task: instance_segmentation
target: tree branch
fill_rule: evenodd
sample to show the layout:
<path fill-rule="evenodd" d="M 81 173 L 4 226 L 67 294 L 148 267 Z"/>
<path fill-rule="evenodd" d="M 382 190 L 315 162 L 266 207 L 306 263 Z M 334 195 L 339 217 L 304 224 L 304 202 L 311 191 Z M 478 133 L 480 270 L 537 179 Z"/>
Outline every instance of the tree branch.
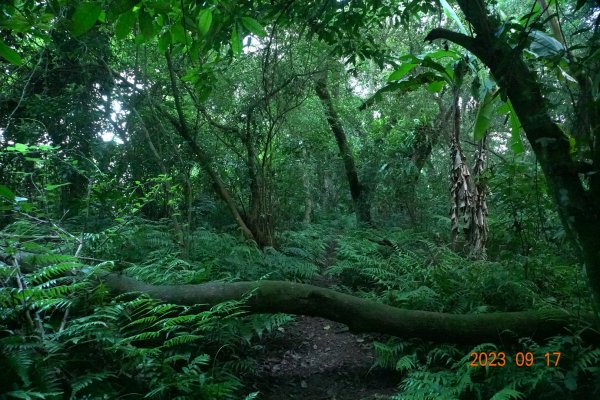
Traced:
<path fill-rule="evenodd" d="M 481 46 L 477 39 L 454 31 L 442 28 L 436 28 L 431 30 L 424 40 L 431 42 L 435 40 L 442 39 L 452 42 L 464 48 L 485 62 L 489 57 L 487 52 Z"/>

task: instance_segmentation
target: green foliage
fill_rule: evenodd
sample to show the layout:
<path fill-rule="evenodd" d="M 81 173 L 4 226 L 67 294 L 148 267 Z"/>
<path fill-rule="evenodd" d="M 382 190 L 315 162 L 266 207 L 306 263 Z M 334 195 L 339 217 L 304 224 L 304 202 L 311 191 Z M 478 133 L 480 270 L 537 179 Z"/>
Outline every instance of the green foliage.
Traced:
<path fill-rule="evenodd" d="M 74 36 L 79 36 L 91 29 L 94 25 L 100 16 L 102 12 L 102 8 L 100 4 L 93 2 L 82 2 L 76 8 L 72 18 L 72 22 L 71 31 Z"/>
<path fill-rule="evenodd" d="M 453 399 L 462 398 L 521 399 L 529 398 L 542 399 L 551 399 L 560 398 L 573 399 L 580 398 L 577 393 L 586 393 L 594 398 L 600 391 L 598 380 L 600 373 L 597 365 L 600 354 L 597 348 L 584 346 L 578 334 L 570 336 L 555 336 L 542 345 L 527 339 L 522 339 L 519 345 L 502 348 L 492 344 L 482 344 L 472 348 L 449 345 L 437 345 L 424 343 L 416 340 L 410 341 L 391 340 L 387 343 L 375 343 L 374 347 L 378 358 L 377 365 L 396 369 L 404 375 L 399 394 L 392 399 Z M 507 364 L 503 367 L 470 366 L 474 359 L 471 353 L 505 352 Z M 531 352 L 533 356 L 533 365 L 517 367 L 516 356 L 518 352 Z M 557 366 L 553 365 L 556 359 L 553 352 L 563 353 Z M 545 353 L 552 355 L 548 364 Z M 565 354 L 569 354 L 568 359 L 564 359 Z"/>
<path fill-rule="evenodd" d="M 242 302 L 226 302 L 210 309 L 163 304 L 134 293 L 112 298 L 98 281 L 109 268 L 152 284 L 193 284 L 214 281 L 281 279 L 308 283 L 326 273 L 336 289 L 400 307 L 468 314 L 558 307 L 584 313 L 591 307 L 578 253 L 558 215 L 531 147 L 553 145 L 552 139 L 529 144 L 521 141 L 521 123 L 504 87 L 497 91 L 487 69 L 449 43 L 424 43 L 427 29 L 443 27 L 471 35 L 455 1 L 377 1 L 250 2 L 138 0 L 42 1 L 7 0 L 0 5 L 0 59 L 5 78 L 0 85 L 0 389 L 0 397 L 17 398 L 260 398 L 242 386 L 242 376 L 255 368 L 249 351 L 260 337 L 292 320 L 287 314 L 245 316 Z M 574 333 L 542 343 L 527 341 L 506 349 L 487 344 L 471 348 L 397 339 L 375 345 L 378 366 L 396 370 L 403 376 L 399 398 L 519 399 L 598 398 L 600 352 Z M 556 11 L 562 32 L 554 38 L 549 33 L 552 20 L 539 5 L 507 0 L 486 2 L 498 27 L 493 36 L 515 52 L 500 62 L 496 71 L 508 70 L 522 57 L 547 103 L 546 111 L 568 140 L 575 180 L 585 193 L 597 193 L 597 124 L 600 72 L 594 2 L 580 0 L 572 6 L 549 0 L 550 15 Z M 471 260 L 448 248 L 447 145 L 453 114 L 450 92 L 459 97 L 460 128 L 488 141 L 487 170 L 477 178 L 487 184 L 490 232 L 486 260 Z M 329 87 L 376 224 L 381 229 L 357 229 L 343 164 L 314 89 L 315 77 L 328 69 Z M 568 353 L 557 368 L 468 368 L 470 351 L 505 351 L 513 356 L 518 351 Z M 273 229 L 274 244 L 263 248 L 242 239 L 229 212 L 233 207 L 253 230 L 263 223 Z M 212 190 L 221 183 L 233 199 L 226 206 Z M 174 84 L 163 57 L 168 51 L 173 67 Z M 461 141 L 469 162 L 472 154 L 469 140 Z M 461 90 L 472 77 L 471 93 Z"/>
<path fill-rule="evenodd" d="M 143 296 L 128 294 L 111 299 L 95 278 L 110 263 L 94 266 L 84 265 L 75 257 L 53 252 L 52 248 L 44 244 L 12 242 L 11 247 L 1 247 L 3 253 L 20 254 L 25 250 L 30 252 L 12 265 L 0 264 L 3 285 L 0 289 L 0 314 L 2 318 L 0 341 L 0 362 L 4 367 L 0 377 L 0 386 L 8 398 L 113 398 L 142 392 L 146 398 L 237 399 L 244 391 L 239 376 L 254 370 L 253 360 L 244 355 L 255 339 L 292 320 L 289 316 L 281 314 L 245 316 L 242 310 L 243 302 L 227 302 L 205 309 L 160 303 Z M 127 273 L 152 283 L 182 283 L 207 281 L 210 276 L 208 271 L 176 257 L 172 240 L 159 229 L 160 225 L 140 222 L 130 230 L 124 228 L 112 238 L 115 247 L 120 239 L 147 254 L 145 262 L 128 266 Z M 200 230 L 194 242 L 195 254 L 205 266 L 214 265 L 218 257 L 231 257 L 231 250 L 223 239 L 229 237 Z M 36 225 L 21 219 L 0 232 L 5 235 L 27 234 Z M 103 255 L 117 251 L 103 245 Z M 130 260 L 140 257 L 131 249 Z M 96 241 L 104 240 L 103 235 L 97 235 Z"/>
<path fill-rule="evenodd" d="M 11 48 L 2 41 L 0 39 L 0 56 L 4 58 L 6 60 L 15 65 L 20 65 L 23 61 L 21 57 L 15 50 Z"/>

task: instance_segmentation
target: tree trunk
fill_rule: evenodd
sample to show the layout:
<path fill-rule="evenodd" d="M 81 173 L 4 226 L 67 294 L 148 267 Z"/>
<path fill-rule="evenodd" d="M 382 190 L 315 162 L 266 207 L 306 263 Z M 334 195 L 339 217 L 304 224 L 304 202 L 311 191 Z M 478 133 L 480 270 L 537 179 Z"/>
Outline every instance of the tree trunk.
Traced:
<path fill-rule="evenodd" d="M 255 150 L 255 144 L 248 124 L 243 142 L 246 148 L 247 158 L 247 168 L 250 182 L 249 187 L 250 191 L 249 210 L 247 217 L 247 225 L 252 232 L 255 240 L 259 248 L 273 245 L 273 232 L 271 220 L 271 205 L 269 201 L 269 192 L 268 183 L 265 174 L 265 169 L 260 167 Z"/>
<path fill-rule="evenodd" d="M 315 90 L 324 108 L 329 126 L 333 133 L 343 160 L 348 181 L 352 200 L 358 224 L 372 225 L 372 220 L 370 210 L 369 194 L 367 188 L 361 184 L 359 179 L 358 174 L 350 146 L 348 142 L 340 119 L 333 105 L 333 102 L 327 87 L 327 77 L 326 75 L 317 79 Z"/>
<path fill-rule="evenodd" d="M 153 142 L 144 120 L 135 107 L 131 107 L 132 114 L 139 120 L 139 125 L 146 138 L 147 143 L 151 151 L 155 158 L 160 170 L 164 177 L 164 181 L 161 183 L 164 189 L 164 193 L 167 212 L 173 223 L 178 242 L 183 251 L 184 258 L 187 257 L 189 250 L 189 230 L 186 234 L 180 222 L 175 209 L 170 204 L 170 198 L 172 189 L 168 179 L 169 172 L 161 156 Z"/>
<path fill-rule="evenodd" d="M 567 329 L 571 324 L 582 324 L 575 317 L 559 310 L 512 312 L 464 315 L 401 309 L 331 290 L 310 285 L 283 281 L 266 281 L 226 283 L 216 282 L 193 285 L 179 285 L 159 286 L 146 284 L 119 274 L 109 274 L 105 279 L 106 286 L 118 293 L 135 291 L 145 293 L 158 300 L 183 305 L 205 305 L 209 307 L 225 301 L 246 299 L 244 308 L 251 313 L 284 313 L 322 317 L 346 324 L 355 332 L 378 332 L 406 338 L 418 338 L 440 342 L 473 344 L 487 342 L 503 343 L 514 342 L 521 337 L 530 337 L 540 340 L 553 335 L 570 333 Z M 600 337 L 590 333 L 585 340 L 598 341 Z"/>
<path fill-rule="evenodd" d="M 255 240 L 254 234 L 246 224 L 234 200 L 217 172 L 212 166 L 210 159 L 203 149 L 201 149 L 192 136 L 187 125 L 181 104 L 181 100 L 169 50 L 166 54 L 167 63 L 178 119 L 171 118 L 170 114 L 166 114 L 172 124 L 183 139 L 187 142 L 196 158 L 202 168 L 209 176 L 216 192 L 226 204 L 229 210 L 240 228 L 243 235 L 246 239 Z"/>
<path fill-rule="evenodd" d="M 311 189 L 311 184 L 309 176 L 309 159 L 307 150 L 304 145 L 302 148 L 302 158 L 303 162 L 302 173 L 302 182 L 304 190 L 305 199 L 304 203 L 304 210 L 303 223 L 310 224 L 312 216 L 313 204 Z"/>
<path fill-rule="evenodd" d="M 478 57 L 490 70 L 498 84 L 510 100 L 541 166 L 556 204 L 564 227 L 573 234 L 582 251 L 582 257 L 585 263 L 586 271 L 594 302 L 596 316 L 600 318 L 600 247 L 597 242 L 600 235 L 600 192 L 594 189 L 600 187 L 600 175 L 597 170 L 600 165 L 600 153 L 592 146 L 591 153 L 594 158 L 591 166 L 579 162 L 571 157 L 569 140 L 557 123 L 553 121 L 548 112 L 548 103 L 542 94 L 540 84 L 536 75 L 525 63 L 521 53 L 522 47 L 513 47 L 498 36 L 499 22 L 488 14 L 485 2 L 481 0 L 458 0 L 459 5 L 475 32 L 474 37 L 443 29 L 435 29 L 427 35 L 426 40 L 444 39 L 449 40 L 465 48 Z M 589 189 L 585 188 L 582 179 L 589 179 Z"/>

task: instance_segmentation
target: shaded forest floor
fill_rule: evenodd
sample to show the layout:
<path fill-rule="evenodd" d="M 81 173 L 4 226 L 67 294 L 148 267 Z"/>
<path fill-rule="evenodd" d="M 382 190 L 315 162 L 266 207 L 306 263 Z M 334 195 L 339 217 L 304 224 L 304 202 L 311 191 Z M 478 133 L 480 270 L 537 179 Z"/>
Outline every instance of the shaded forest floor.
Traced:
<path fill-rule="evenodd" d="M 257 370 L 248 385 L 261 392 L 261 399 L 269 400 L 286 399 L 321 400 L 365 400 L 386 399 L 397 392 L 399 374 L 395 372 L 373 367 L 375 357 L 372 345 L 373 341 L 384 341 L 388 338 L 383 335 L 361 334 L 350 333 L 346 325 L 321 318 L 298 316 L 295 321 L 264 337 L 262 341 L 263 352 L 257 356 Z M 333 240 L 328 243 L 323 259 L 323 270 L 335 263 L 336 259 L 337 241 Z M 318 286 L 328 287 L 339 282 L 320 274 L 311 283 Z"/>
<path fill-rule="evenodd" d="M 345 325 L 319 318 L 306 317 L 300 316 L 294 322 L 263 338 L 264 351 L 257 358 L 257 369 L 256 374 L 249 383 L 254 389 L 261 391 L 261 399 L 350 400 L 383 399 L 395 393 L 399 374 L 372 367 L 374 359 L 372 344 L 373 340 L 383 340 L 382 335 L 352 334 Z"/>

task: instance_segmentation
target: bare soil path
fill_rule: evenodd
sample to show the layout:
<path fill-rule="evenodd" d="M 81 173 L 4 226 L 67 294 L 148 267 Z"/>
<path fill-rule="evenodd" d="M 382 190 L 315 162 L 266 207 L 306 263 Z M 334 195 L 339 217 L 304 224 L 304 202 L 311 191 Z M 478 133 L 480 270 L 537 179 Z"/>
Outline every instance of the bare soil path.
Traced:
<path fill-rule="evenodd" d="M 286 399 L 319 400 L 364 400 L 387 399 L 396 392 L 399 374 L 373 367 L 374 355 L 372 348 L 373 341 L 386 339 L 383 335 L 357 334 L 350 333 L 346 325 L 319 318 L 299 316 L 294 322 L 263 338 L 264 351 L 256 357 L 258 367 L 250 385 L 261 393 L 259 399 L 272 400 Z M 328 243 L 323 259 L 324 269 L 334 264 L 337 243 L 334 239 Z M 319 276 L 312 283 L 325 287 L 336 283 L 326 276 Z"/>
<path fill-rule="evenodd" d="M 363 400 L 386 399 L 395 393 L 398 375 L 390 371 L 372 368 L 374 359 L 372 348 L 372 341 L 379 338 L 366 334 L 355 335 L 349 332 L 345 325 L 318 318 L 298 317 L 295 323 L 289 325 L 266 339 L 264 344 L 266 351 L 257 359 L 258 367 L 254 388 L 262 393 L 260 398 L 265 400 L 288 399 L 319 400 L 323 399 L 334 400 Z"/>

